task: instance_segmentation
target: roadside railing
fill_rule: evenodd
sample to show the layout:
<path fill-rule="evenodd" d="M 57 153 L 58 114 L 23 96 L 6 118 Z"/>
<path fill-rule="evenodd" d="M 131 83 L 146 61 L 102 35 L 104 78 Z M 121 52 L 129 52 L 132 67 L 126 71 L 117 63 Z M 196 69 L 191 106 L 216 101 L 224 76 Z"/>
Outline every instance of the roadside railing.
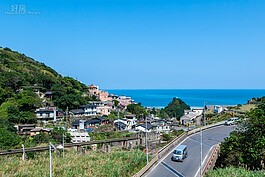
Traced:
<path fill-rule="evenodd" d="M 212 151 L 210 156 L 206 164 L 205 166 L 204 164 L 203 171 L 203 176 L 209 171 L 213 169 L 215 165 L 217 159 L 220 151 L 220 146 L 221 145 L 217 144 Z"/>

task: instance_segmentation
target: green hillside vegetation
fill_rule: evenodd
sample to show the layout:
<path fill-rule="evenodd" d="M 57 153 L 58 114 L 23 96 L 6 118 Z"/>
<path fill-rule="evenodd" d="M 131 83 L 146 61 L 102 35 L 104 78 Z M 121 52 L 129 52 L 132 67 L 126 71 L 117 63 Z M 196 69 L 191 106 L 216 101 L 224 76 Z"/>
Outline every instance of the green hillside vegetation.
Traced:
<path fill-rule="evenodd" d="M 210 173 L 209 176 L 227 176 L 224 174 L 235 174 L 231 176 L 265 176 L 264 172 L 265 168 L 264 162 L 265 160 L 265 104 L 261 103 L 255 108 L 246 113 L 246 118 L 242 121 L 239 124 L 235 131 L 231 133 L 229 137 L 224 140 L 226 141 L 220 144 L 221 152 L 219 158 L 217 159 L 216 166 L 217 169 Z M 236 167 L 236 168 L 229 167 L 231 166 Z M 264 171 L 258 171 L 262 169 Z M 248 171 L 253 170 L 255 171 Z"/>
<path fill-rule="evenodd" d="M 163 118 L 174 117 L 176 117 L 178 119 L 184 115 L 184 110 L 186 110 L 190 109 L 190 105 L 189 107 L 185 102 L 178 98 L 173 98 L 173 99 L 165 108 L 160 110 L 159 116 Z"/>
<path fill-rule="evenodd" d="M 84 84 L 70 77 L 64 77 L 48 66 L 22 54 L 14 51 L 8 48 L 0 48 L 0 149 L 4 149 L 18 147 L 22 140 L 16 133 L 16 129 L 12 128 L 15 124 L 27 124 L 36 123 L 37 121 L 35 113 L 36 108 L 42 107 L 48 105 L 55 106 L 64 111 L 67 109 L 74 109 L 81 105 L 86 104 L 92 100 L 96 100 L 96 98 L 89 97 L 87 93 L 87 86 Z M 52 98 L 48 99 L 42 98 L 43 94 L 48 91 L 52 91 Z M 9 139 L 11 141 L 5 141 Z"/>
<path fill-rule="evenodd" d="M 32 97 L 29 103 L 34 104 L 29 106 L 25 105 L 28 109 L 35 109 L 41 102 L 36 97 L 35 91 L 39 91 L 43 93 L 47 91 L 52 91 L 53 95 L 52 100 L 56 106 L 64 110 L 68 107 L 70 109 L 77 108 L 75 107 L 83 104 L 92 99 L 86 95 L 87 91 L 87 86 L 84 84 L 70 77 L 64 77 L 57 73 L 56 71 L 42 63 L 36 61 L 24 55 L 17 52 L 12 51 L 7 48 L 0 48 L 0 91 L 0 104 L 7 101 L 11 98 L 15 98 L 16 94 L 22 94 L 19 96 L 28 96 L 27 98 L 21 97 L 19 98 L 27 99 L 27 101 L 29 97 Z M 23 107 L 20 107 L 24 112 Z"/>

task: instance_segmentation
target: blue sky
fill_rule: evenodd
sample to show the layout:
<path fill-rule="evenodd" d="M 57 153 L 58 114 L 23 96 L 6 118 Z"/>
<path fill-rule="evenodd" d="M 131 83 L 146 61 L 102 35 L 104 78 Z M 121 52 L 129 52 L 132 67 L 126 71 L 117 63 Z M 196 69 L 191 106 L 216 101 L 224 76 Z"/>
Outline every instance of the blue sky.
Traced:
<path fill-rule="evenodd" d="M 152 88 L 157 89 L 162 88 L 166 89 L 227 88 L 255 88 L 264 89 L 265 63 L 265 0 L 259 0 L 142 0 L 85 0 L 81 1 L 73 0 L 56 1 L 48 0 L 1 0 L 0 5 L 0 46 L 7 47 L 25 54 L 53 68 L 61 74 L 75 78 L 86 84 L 94 83 L 105 89 L 137 89 Z"/>

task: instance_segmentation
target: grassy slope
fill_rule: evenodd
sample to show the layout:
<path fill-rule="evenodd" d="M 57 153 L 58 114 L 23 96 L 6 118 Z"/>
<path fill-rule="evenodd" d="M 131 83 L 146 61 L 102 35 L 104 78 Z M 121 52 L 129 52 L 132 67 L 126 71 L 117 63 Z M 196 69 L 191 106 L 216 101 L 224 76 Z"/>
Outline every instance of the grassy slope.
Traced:
<path fill-rule="evenodd" d="M 142 151 L 138 150 L 128 151 L 118 150 L 114 150 L 110 153 L 94 152 L 90 151 L 85 154 L 77 154 L 73 151 L 66 152 L 65 158 L 53 156 L 53 176 L 84 176 L 89 177 L 102 176 L 100 177 L 109 176 L 132 176 L 142 168 L 145 164 L 145 155 Z M 35 176 L 33 177 L 42 176 L 49 176 L 49 154 L 46 152 L 42 153 L 42 157 L 39 156 L 32 160 L 28 160 L 23 162 L 20 157 L 1 157 L 0 162 L 1 169 L 0 172 L 0 176 Z"/>
<path fill-rule="evenodd" d="M 223 168 L 225 169 L 220 168 L 215 170 L 210 171 L 206 176 L 207 177 L 264 177 L 265 175 L 265 171 L 247 171 L 246 169 L 242 168 L 229 167 L 227 168 Z"/>

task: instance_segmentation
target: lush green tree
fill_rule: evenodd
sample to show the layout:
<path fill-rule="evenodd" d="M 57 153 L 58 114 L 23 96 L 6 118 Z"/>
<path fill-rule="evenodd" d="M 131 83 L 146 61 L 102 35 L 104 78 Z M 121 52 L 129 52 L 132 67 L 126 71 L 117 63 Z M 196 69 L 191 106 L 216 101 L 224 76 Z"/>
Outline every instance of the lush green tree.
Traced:
<path fill-rule="evenodd" d="M 164 110 L 169 117 L 175 117 L 179 119 L 180 117 L 184 115 L 184 110 L 190 109 L 190 108 L 185 102 L 178 98 L 173 98 L 173 100 L 166 106 Z"/>
<path fill-rule="evenodd" d="M 21 144 L 21 139 L 16 133 L 9 131 L 8 130 L 4 128 L 0 128 L 0 149 L 3 150 L 17 148 L 19 148 L 20 142 Z"/>
<path fill-rule="evenodd" d="M 231 133 L 230 137 L 225 139 L 225 142 L 221 144 L 221 155 L 218 159 L 218 166 L 228 166 L 232 165 L 237 166 L 243 166 L 252 169 L 264 169 L 265 153 L 265 104 L 261 104 L 256 108 L 252 110 L 248 113 L 248 119 L 242 122 L 235 131 Z"/>
<path fill-rule="evenodd" d="M 159 117 L 165 119 L 165 118 L 169 118 L 169 116 L 166 112 L 165 109 L 162 108 L 159 112 L 158 115 Z"/>
<path fill-rule="evenodd" d="M 127 111 L 131 113 L 136 115 L 138 117 L 145 116 L 147 115 L 147 111 L 145 109 L 141 104 L 142 103 L 137 103 L 139 104 L 131 104 L 127 106 Z"/>
<path fill-rule="evenodd" d="M 34 93 L 30 90 L 23 90 L 21 93 L 17 94 L 16 94 L 14 98 L 15 98 L 18 106 L 21 112 L 22 111 L 29 111 L 34 112 L 36 108 L 40 107 L 41 105 L 41 99 Z"/>
<path fill-rule="evenodd" d="M 54 140 L 58 143 L 62 143 L 63 139 L 63 135 L 64 137 L 64 139 L 65 143 L 69 143 L 71 142 L 71 138 L 70 134 L 66 132 L 63 128 L 59 127 L 55 127 L 51 132 L 51 136 L 53 140 Z"/>
<path fill-rule="evenodd" d="M 13 91 L 9 91 L 11 90 L 7 88 L 5 89 L 0 87 L 0 105 L 4 102 L 10 97 L 13 95 L 12 92 Z"/>
<path fill-rule="evenodd" d="M 33 137 L 33 142 L 37 144 L 45 143 L 49 143 L 50 141 L 50 136 L 47 134 L 43 132 L 42 132 L 38 134 Z"/>
<path fill-rule="evenodd" d="M 150 111 L 150 114 L 156 115 L 157 114 L 157 110 L 153 107 Z"/>
<path fill-rule="evenodd" d="M 117 107 L 119 103 L 119 101 L 117 100 L 113 100 L 114 106 Z"/>
<path fill-rule="evenodd" d="M 0 129 L 3 128 L 1 129 L 5 129 L 11 132 L 12 132 L 16 133 L 17 131 L 17 129 L 13 126 L 15 125 L 11 123 L 5 119 L 2 119 L 0 116 Z"/>
<path fill-rule="evenodd" d="M 16 105 L 13 101 L 9 100 L 10 101 L 7 101 L 1 104 L 0 109 L 0 114 L 1 118 L 6 119 L 10 118 L 9 117 L 9 114 L 10 112 L 16 114 L 18 113 L 16 112 L 20 112 L 19 111 Z M 11 111 L 14 110 L 14 112 Z"/>

